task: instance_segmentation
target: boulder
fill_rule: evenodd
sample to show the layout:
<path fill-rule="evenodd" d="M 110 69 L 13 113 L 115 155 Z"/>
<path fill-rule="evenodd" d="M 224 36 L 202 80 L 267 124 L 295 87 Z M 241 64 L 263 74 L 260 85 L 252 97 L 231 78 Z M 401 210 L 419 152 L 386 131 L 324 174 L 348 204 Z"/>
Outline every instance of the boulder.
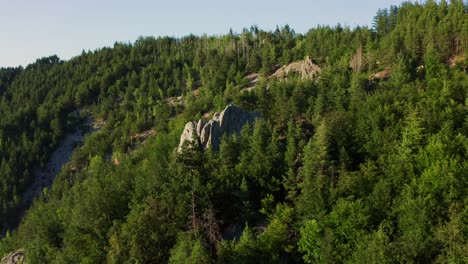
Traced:
<path fill-rule="evenodd" d="M 178 151 L 182 151 L 182 146 L 187 142 L 193 142 L 192 146 L 197 146 L 203 149 L 207 149 L 210 145 L 215 150 L 219 150 L 221 139 L 224 134 L 231 135 L 240 132 L 243 126 L 247 123 L 252 124 L 259 116 L 259 112 L 247 112 L 231 104 L 230 104 L 221 112 L 215 113 L 212 119 L 207 122 L 200 120 L 197 122 L 192 121 L 187 123 L 181 136 Z"/>

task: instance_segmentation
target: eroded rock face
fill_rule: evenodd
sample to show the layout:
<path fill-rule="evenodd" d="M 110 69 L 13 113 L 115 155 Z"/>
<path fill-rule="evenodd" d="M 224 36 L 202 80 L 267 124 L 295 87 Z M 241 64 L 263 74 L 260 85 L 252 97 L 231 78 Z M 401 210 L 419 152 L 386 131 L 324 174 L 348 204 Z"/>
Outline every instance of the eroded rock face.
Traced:
<path fill-rule="evenodd" d="M 178 150 L 180 152 L 185 142 L 189 142 L 193 143 L 192 146 L 196 146 L 206 150 L 209 146 L 218 151 L 221 139 L 224 134 L 231 135 L 235 133 L 239 133 L 244 125 L 248 123 L 252 124 L 259 115 L 259 113 L 255 112 L 250 113 L 239 108 L 231 104 L 226 107 L 222 112 L 215 113 L 212 119 L 207 122 L 200 120 L 197 122 L 192 121 L 187 123 L 181 136 L 180 142 Z"/>
<path fill-rule="evenodd" d="M 180 151 L 184 142 L 192 142 L 196 145 L 199 145 L 198 134 L 197 130 L 197 126 L 196 122 L 188 122 L 185 126 L 182 134 L 179 146 L 179 151 Z"/>
<path fill-rule="evenodd" d="M 282 67 L 275 72 L 272 76 L 273 77 L 280 78 L 284 78 L 291 72 L 295 72 L 301 75 L 301 79 L 313 79 L 319 75 L 321 71 L 321 68 L 313 62 L 313 61 L 308 55 L 304 61 L 302 61 L 294 62 L 288 65 Z"/>
<path fill-rule="evenodd" d="M 0 264 L 18 264 L 25 263 L 25 255 L 22 249 L 14 252 L 12 252 L 5 256 L 1 259 Z"/>

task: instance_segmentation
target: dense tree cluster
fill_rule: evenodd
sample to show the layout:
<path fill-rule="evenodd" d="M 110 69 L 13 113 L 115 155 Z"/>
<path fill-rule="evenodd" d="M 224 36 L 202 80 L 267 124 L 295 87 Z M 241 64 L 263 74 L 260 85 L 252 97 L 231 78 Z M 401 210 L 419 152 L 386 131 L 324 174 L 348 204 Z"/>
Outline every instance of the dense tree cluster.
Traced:
<path fill-rule="evenodd" d="M 377 11 L 372 29 L 321 26 L 299 35 L 287 26 L 268 33 L 255 27 L 221 36 L 189 36 L 182 38 L 140 38 L 134 43 L 120 43 L 63 61 L 55 56 L 40 59 L 27 67 L 0 69 L 0 224 L 2 230 L 12 229 L 26 206 L 21 196 L 34 180 L 34 168 L 42 167 L 65 134 L 76 129 L 87 115 L 106 121 L 102 128 L 86 137 L 84 144 L 76 148 L 71 161 L 26 212 L 17 228 L 7 232 L 0 243 L 0 254 L 23 248 L 30 263 L 396 263 L 468 263 L 468 98 L 468 5 L 462 1 L 442 2 L 408 3 Z M 247 124 L 239 135 L 224 136 L 219 151 L 188 146 L 180 153 L 175 151 L 185 123 L 211 114 L 231 102 L 247 110 L 258 110 L 262 117 L 251 126 Z M 291 75 L 284 79 L 268 78 L 277 67 L 311 56 L 323 68 L 320 77 L 312 80 Z M 250 84 L 245 75 L 261 73 L 256 88 L 250 91 L 242 90 Z M 142 144 L 135 135 L 150 128 L 157 133 Z"/>

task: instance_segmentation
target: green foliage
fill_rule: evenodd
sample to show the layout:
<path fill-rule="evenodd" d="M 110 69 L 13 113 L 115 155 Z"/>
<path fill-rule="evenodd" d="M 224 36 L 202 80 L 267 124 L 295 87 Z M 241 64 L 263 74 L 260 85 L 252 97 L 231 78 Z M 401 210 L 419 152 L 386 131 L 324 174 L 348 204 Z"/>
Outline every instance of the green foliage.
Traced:
<path fill-rule="evenodd" d="M 190 234 L 183 234 L 179 236 L 179 237 L 175 246 L 171 251 L 171 255 L 168 263 L 173 264 L 207 264 L 212 262 L 210 257 L 207 253 L 206 250 L 200 240 L 194 239 L 190 237 Z"/>
<path fill-rule="evenodd" d="M 385 227 L 385 223 L 383 223 L 378 230 L 364 236 L 360 238 L 357 242 L 356 248 L 349 263 L 390 263 L 391 261 L 389 241 L 390 239 L 388 235 Z"/>
<path fill-rule="evenodd" d="M 306 263 L 312 263 L 319 262 L 321 258 L 320 249 L 321 228 L 320 227 L 315 219 L 311 220 L 307 220 L 300 230 L 300 238 L 298 242 L 298 248 L 299 252 L 303 254 L 303 258 Z"/>
<path fill-rule="evenodd" d="M 466 71 L 467 39 L 467 3 L 458 1 L 406 3 L 377 11 L 373 29 L 321 26 L 299 35 L 287 25 L 272 32 L 263 31 L 256 27 L 220 36 L 153 37 L 140 38 L 132 44 L 117 43 L 111 48 L 104 48 L 64 61 L 55 56 L 43 58 L 26 67 L 0 69 L 0 230 L 6 234 L 0 242 L 0 254 L 23 248 L 30 263 L 423 263 L 467 263 L 467 222 L 468 82 Z M 232 102 L 248 111 L 258 111 L 262 116 L 254 124 L 246 125 L 239 134 L 223 135 L 219 150 L 201 150 L 195 144 L 180 152 L 176 150 L 186 121 L 206 120 Z M 77 129 L 86 129 L 86 119 L 103 126 L 87 135 L 52 184 L 30 205 L 24 195 L 33 183 L 36 169 L 43 168 L 64 137 Z M 303 59 L 311 56 L 321 69 L 320 77 L 308 80 L 293 74 L 283 79 L 269 78 L 278 66 Z M 261 73 L 254 89 L 243 90 L 251 85 L 246 75 Z"/>

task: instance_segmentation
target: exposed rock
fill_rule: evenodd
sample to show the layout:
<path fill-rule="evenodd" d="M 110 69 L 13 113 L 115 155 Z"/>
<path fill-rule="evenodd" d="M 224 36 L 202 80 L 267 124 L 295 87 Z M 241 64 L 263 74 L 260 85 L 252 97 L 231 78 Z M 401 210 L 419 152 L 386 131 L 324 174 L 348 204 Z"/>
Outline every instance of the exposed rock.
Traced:
<path fill-rule="evenodd" d="M 373 74 L 370 78 L 371 80 L 378 79 L 385 80 L 389 78 L 391 73 L 391 69 L 389 67 L 385 67 L 384 70 L 378 72 Z"/>
<path fill-rule="evenodd" d="M 416 72 L 419 73 L 423 73 L 425 70 L 425 66 L 424 65 L 420 65 L 416 68 Z"/>
<path fill-rule="evenodd" d="M 222 112 L 215 113 L 212 119 L 207 122 L 200 120 L 197 122 L 191 121 L 186 124 L 180 140 L 178 151 L 180 151 L 185 142 L 192 142 L 194 146 L 197 146 L 203 149 L 207 149 L 210 145 L 216 150 L 218 150 L 220 145 L 221 137 L 225 134 L 229 135 L 240 132 L 243 126 L 247 123 L 253 123 L 255 119 L 259 117 L 259 112 L 254 112 L 250 113 L 239 108 L 231 104 L 226 107 Z"/>
<path fill-rule="evenodd" d="M 0 264 L 18 264 L 25 263 L 25 256 L 24 251 L 25 250 L 21 249 L 10 253 L 2 258 L 0 262 Z"/>
<path fill-rule="evenodd" d="M 251 86 L 254 86 L 259 79 L 259 74 L 257 73 L 253 73 L 245 77 L 248 79 Z"/>
<path fill-rule="evenodd" d="M 59 143 L 47 162 L 43 168 L 38 167 L 34 169 L 34 182 L 23 194 L 22 199 L 26 208 L 32 205 L 33 200 L 41 195 L 44 188 L 50 188 L 55 178 L 60 172 L 63 166 L 69 162 L 73 152 L 77 147 L 79 145 L 83 143 L 86 134 L 95 132 L 102 127 L 105 123 L 102 119 L 94 120 L 89 116 L 85 121 L 82 129 L 77 129 L 73 132 L 65 134 L 63 139 Z"/>
<path fill-rule="evenodd" d="M 246 91 L 250 92 L 251 91 L 255 88 L 257 83 L 259 80 L 259 75 L 258 73 L 254 73 L 247 76 L 246 77 L 249 81 L 249 83 L 248 87 L 242 89 L 241 91 Z"/>
<path fill-rule="evenodd" d="M 302 80 L 303 79 L 313 79 L 318 76 L 318 75 L 321 71 L 321 68 L 316 64 L 313 61 L 308 55 L 304 61 L 302 61 L 294 62 L 288 65 L 282 67 L 275 72 L 272 76 L 272 77 L 281 78 L 285 78 L 290 72 L 294 72 L 300 74 Z"/>
<path fill-rule="evenodd" d="M 201 119 L 200 119 L 197 124 L 196 132 L 198 136 L 199 135 L 200 135 L 204 125 Z"/>
<path fill-rule="evenodd" d="M 182 134 L 179 146 L 179 151 L 180 151 L 183 145 L 183 143 L 188 142 L 194 142 L 198 147 L 199 143 L 197 130 L 196 126 L 197 128 L 196 122 L 195 122 L 191 121 L 193 122 L 188 122 L 185 126 Z"/>
<path fill-rule="evenodd" d="M 149 137 L 154 136 L 156 135 L 156 131 L 154 129 L 150 129 L 140 133 L 138 133 L 130 137 L 131 142 L 132 141 L 136 140 L 140 140 L 144 141 L 145 140 Z"/>
<path fill-rule="evenodd" d="M 103 118 L 99 118 L 92 121 L 92 129 L 93 131 L 100 130 L 106 123 L 106 122 Z"/>
<path fill-rule="evenodd" d="M 173 106 L 184 105 L 185 100 L 184 96 L 179 96 L 175 97 L 169 97 L 163 100 L 167 103 Z M 190 92 L 192 94 L 194 98 L 198 98 L 200 93 L 201 92 L 197 89 L 196 89 L 192 91 L 187 91 L 187 94 L 188 96 Z"/>

